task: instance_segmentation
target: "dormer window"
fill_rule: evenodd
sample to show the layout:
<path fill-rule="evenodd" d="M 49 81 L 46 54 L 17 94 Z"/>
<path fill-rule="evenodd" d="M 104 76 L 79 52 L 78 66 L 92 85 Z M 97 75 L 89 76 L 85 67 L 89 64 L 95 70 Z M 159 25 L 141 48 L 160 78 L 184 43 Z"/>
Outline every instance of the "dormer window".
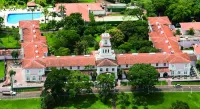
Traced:
<path fill-rule="evenodd" d="M 105 44 L 107 44 L 107 40 L 105 40 Z"/>

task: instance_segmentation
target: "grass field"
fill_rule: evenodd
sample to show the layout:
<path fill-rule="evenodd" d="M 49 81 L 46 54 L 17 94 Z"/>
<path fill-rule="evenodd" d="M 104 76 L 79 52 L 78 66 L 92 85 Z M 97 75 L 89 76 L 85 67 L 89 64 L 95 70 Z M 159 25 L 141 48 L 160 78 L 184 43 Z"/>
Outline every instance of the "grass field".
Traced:
<path fill-rule="evenodd" d="M 175 100 L 180 100 L 186 102 L 187 102 L 190 107 L 190 109 L 200 109 L 200 93 L 196 93 L 182 92 L 176 93 L 170 92 L 168 93 L 156 93 L 149 96 L 147 96 L 147 101 L 149 109 L 167 109 L 170 107 L 171 103 L 177 101 Z M 82 96 L 74 99 L 68 102 L 68 105 L 62 106 L 65 108 L 58 108 L 61 109 L 112 109 L 111 104 L 111 103 L 106 104 L 106 105 L 101 102 L 98 98 L 98 95 L 91 95 L 89 96 Z M 39 98 L 37 99 L 16 100 L 1 100 L 0 103 L 0 109 L 40 109 L 40 99 Z M 132 98 L 132 94 L 130 92 L 129 97 L 130 95 L 129 99 L 130 103 L 131 104 L 127 105 L 127 109 L 132 109 L 132 105 L 131 102 Z M 120 109 L 120 104 L 118 104 L 116 109 Z M 143 106 L 139 106 L 138 109 L 143 109 Z"/>
<path fill-rule="evenodd" d="M 78 0 L 79 3 L 94 3 L 96 1 L 94 0 Z"/>
<path fill-rule="evenodd" d="M 165 81 L 159 81 L 155 84 L 158 85 L 166 85 L 169 84 Z M 121 82 L 122 87 L 123 86 L 127 86 L 128 85 L 129 87 L 130 83 L 125 82 Z"/>
<path fill-rule="evenodd" d="M 1 33 L 0 36 L 0 38 L 2 42 L 0 42 L 0 47 L 3 48 L 1 47 L 10 48 L 20 48 L 19 40 L 18 40 L 13 37 L 14 36 L 6 33 Z"/>
<path fill-rule="evenodd" d="M 185 81 L 181 82 L 172 82 L 173 85 L 179 84 L 184 85 L 200 85 L 200 81 L 194 81 L 186 82 L 188 81 Z"/>
<path fill-rule="evenodd" d="M 4 66 L 4 61 L 0 61 L 0 78 L 3 78 L 4 76 L 4 69 L 5 71 Z"/>

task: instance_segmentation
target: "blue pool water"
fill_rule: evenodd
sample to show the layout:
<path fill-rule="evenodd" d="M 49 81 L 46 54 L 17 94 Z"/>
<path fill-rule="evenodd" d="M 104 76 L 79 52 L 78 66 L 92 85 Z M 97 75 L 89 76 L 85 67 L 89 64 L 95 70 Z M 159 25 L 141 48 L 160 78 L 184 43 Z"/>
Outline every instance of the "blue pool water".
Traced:
<path fill-rule="evenodd" d="M 13 14 L 8 14 L 7 21 L 9 24 L 15 24 L 22 20 L 32 20 L 32 13 L 11 13 Z M 33 13 L 33 19 L 37 19 L 41 17 L 43 15 L 40 13 Z"/>

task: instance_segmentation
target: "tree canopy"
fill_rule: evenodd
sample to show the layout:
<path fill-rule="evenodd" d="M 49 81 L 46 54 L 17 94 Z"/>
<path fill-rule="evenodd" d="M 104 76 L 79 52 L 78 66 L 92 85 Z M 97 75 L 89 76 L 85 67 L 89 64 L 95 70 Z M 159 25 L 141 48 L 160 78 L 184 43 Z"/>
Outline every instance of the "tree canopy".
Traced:
<path fill-rule="evenodd" d="M 172 103 L 171 107 L 168 109 L 190 109 L 188 104 L 185 102 L 177 100 L 177 101 Z"/>
<path fill-rule="evenodd" d="M 131 67 L 130 68 L 128 74 L 128 79 L 132 85 L 132 86 L 136 86 L 140 88 L 143 88 L 145 92 L 148 92 L 151 87 L 155 85 L 155 84 L 158 80 L 158 72 L 154 67 L 149 64 L 135 64 Z"/>
<path fill-rule="evenodd" d="M 92 83 L 89 82 L 89 76 L 83 74 L 78 71 L 70 71 L 66 69 L 63 69 L 59 70 L 55 68 L 53 68 L 51 72 L 47 74 L 47 76 L 46 80 L 44 84 L 44 89 L 41 95 L 42 99 L 41 100 L 41 107 L 44 109 L 51 109 L 57 106 L 61 106 L 64 102 L 66 103 L 69 98 L 72 98 L 82 93 L 88 93 L 92 92 L 91 85 L 92 87 Z"/>

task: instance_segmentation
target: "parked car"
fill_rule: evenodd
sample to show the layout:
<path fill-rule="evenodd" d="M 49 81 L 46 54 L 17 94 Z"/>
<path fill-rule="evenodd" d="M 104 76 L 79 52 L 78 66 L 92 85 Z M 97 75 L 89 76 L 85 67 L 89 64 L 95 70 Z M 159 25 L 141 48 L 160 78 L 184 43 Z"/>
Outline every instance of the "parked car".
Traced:
<path fill-rule="evenodd" d="M 2 94 L 5 95 L 9 95 L 13 96 L 16 95 L 16 92 L 12 91 L 3 91 Z"/>
<path fill-rule="evenodd" d="M 175 88 L 178 88 L 183 87 L 179 84 L 174 85 Z"/>

